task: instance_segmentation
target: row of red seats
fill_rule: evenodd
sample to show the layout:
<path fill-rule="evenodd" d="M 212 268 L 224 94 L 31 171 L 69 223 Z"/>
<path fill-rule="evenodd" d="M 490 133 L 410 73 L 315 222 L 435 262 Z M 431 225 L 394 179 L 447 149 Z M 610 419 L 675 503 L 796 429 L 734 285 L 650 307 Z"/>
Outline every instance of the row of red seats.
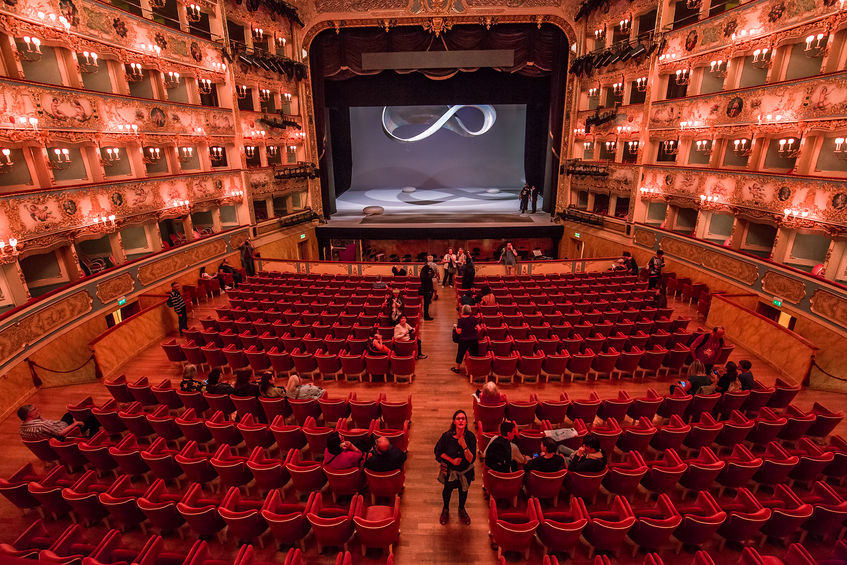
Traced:
<path fill-rule="evenodd" d="M 690 358 L 690 349 L 678 342 L 671 351 L 657 344 L 645 351 L 633 345 L 629 350 L 619 351 L 612 347 L 596 352 L 582 341 L 582 352 L 570 353 L 566 350 L 547 355 L 540 349 L 531 354 L 523 355 L 515 351 L 505 356 L 499 356 L 490 351 L 478 356 L 468 354 L 464 360 L 464 366 L 470 382 L 484 382 L 490 379 L 500 382 L 512 382 L 516 376 L 523 382 L 536 381 L 543 377 L 547 381 L 582 378 L 589 379 L 592 375 L 596 380 L 601 375 L 608 375 L 610 379 L 627 375 L 635 377 L 658 376 L 661 371 L 679 372 Z M 726 346 L 719 359 L 724 362 L 731 352 L 733 346 Z M 483 342 L 483 347 L 491 345 Z"/>
<path fill-rule="evenodd" d="M 232 488 L 221 498 L 205 496 L 198 485 L 193 485 L 183 495 L 163 493 L 163 483 L 159 480 L 143 492 L 130 488 L 122 478 L 109 485 L 93 483 L 90 476 L 83 476 L 74 486 L 64 489 L 75 512 L 90 524 L 110 518 L 123 530 L 149 522 L 163 534 L 178 530 L 185 522 L 197 536 L 223 538 L 225 532 L 240 545 L 255 540 L 263 547 L 263 536 L 269 530 L 278 544 L 304 546 L 303 537 L 311 531 L 314 535 L 319 553 L 327 546 L 346 548 L 356 533 L 363 548 L 387 549 L 390 554 L 399 537 L 399 498 L 391 496 L 390 505 L 366 504 L 362 496 L 354 495 L 348 505 L 340 506 L 326 503 L 320 492 L 311 493 L 305 505 L 286 503 L 274 489 L 263 499 L 245 499 L 237 488 Z M 85 540 L 85 529 L 79 524 L 71 525 L 55 538 L 49 536 L 42 520 L 37 520 L 10 544 L 0 544 L 0 555 L 37 559 L 49 563 L 81 562 L 92 565 L 120 562 L 122 558 L 140 565 L 152 565 L 164 559 L 162 535 L 150 537 L 141 550 L 133 551 L 122 547 L 120 530 L 111 530 L 95 544 Z M 209 563 L 206 542 L 197 542 L 181 562 L 199 565 Z M 302 563 L 298 549 L 289 552 L 284 563 Z M 235 563 L 245 565 L 253 561 L 243 559 L 244 547 L 252 547 L 244 544 Z M 171 555 L 171 562 L 180 562 Z M 350 563 L 348 553 L 344 563 Z"/>
<path fill-rule="evenodd" d="M 723 394 L 718 393 L 689 395 L 678 388 L 671 394 L 661 395 L 651 388 L 643 396 L 632 398 L 626 390 L 619 390 L 616 397 L 601 399 L 596 392 L 591 392 L 588 397 L 571 399 L 564 391 L 555 399 L 541 399 L 533 392 L 527 400 L 511 400 L 504 394 L 500 394 L 500 400 L 481 403 L 474 398 L 474 418 L 483 423 L 486 430 L 495 429 L 506 416 L 520 426 L 531 425 L 536 420 L 547 420 L 554 424 L 561 424 L 567 417 L 571 420 L 581 419 L 591 424 L 597 416 L 604 420 L 613 417 L 622 422 L 628 416 L 634 423 L 643 418 L 653 421 L 657 415 L 666 420 L 676 415 L 692 422 L 705 412 L 717 413 L 726 419 L 736 410 L 744 410 L 749 416 L 756 415 L 778 430 L 787 424 L 789 417 L 798 437 L 804 435 L 823 438 L 833 431 L 843 418 L 843 412 L 834 412 L 816 402 L 808 414 L 790 404 L 799 391 L 799 386 L 789 385 L 778 379 L 774 387 L 768 387 L 755 380 L 755 389 L 731 391 Z M 788 409 L 784 418 L 765 408 Z"/>
<path fill-rule="evenodd" d="M 391 379 L 395 382 L 402 380 L 412 381 L 415 375 L 417 342 L 392 341 L 386 344 L 391 350 L 388 355 L 372 355 L 364 351 L 368 340 L 356 340 L 349 338 L 341 343 L 347 347 L 342 349 L 339 343 L 339 353 L 333 353 L 320 349 L 313 353 L 295 348 L 291 353 L 274 347 L 267 351 L 257 350 L 253 345 L 245 351 L 230 345 L 222 350 L 213 344 L 197 347 L 192 341 L 182 345 L 171 342 L 162 345 L 169 359 L 175 362 L 188 362 L 198 366 L 233 370 L 249 368 L 256 372 L 272 371 L 279 376 L 295 372 L 303 378 L 321 378 L 329 381 L 343 378 L 348 381 L 363 381 L 366 375 L 371 382 L 376 378 Z"/>
<path fill-rule="evenodd" d="M 359 316 L 378 316 L 386 312 L 387 308 L 384 299 L 380 299 L 371 304 L 327 304 L 323 305 L 311 302 L 299 303 L 288 303 L 268 301 L 231 300 L 231 307 L 219 307 L 214 309 L 219 318 L 235 320 L 242 318 L 255 321 L 261 319 L 271 322 L 279 321 L 290 324 L 300 321 L 310 326 L 314 322 L 330 323 L 339 317 L 348 318 Z M 404 297 L 404 310 L 410 315 L 416 314 L 421 304 L 419 296 L 413 297 Z"/>
<path fill-rule="evenodd" d="M 802 544 L 795 543 L 789 545 L 784 555 L 780 558 L 770 555 L 763 556 L 758 549 L 750 547 L 743 547 L 741 556 L 735 565 L 845 565 L 839 560 L 820 562 L 816 561 Z M 716 565 L 715 561 L 706 550 L 697 550 L 690 565 Z M 664 565 L 664 561 L 660 554 L 652 552 L 644 556 L 643 565 Z M 595 555 L 593 565 L 612 565 L 612 561 L 605 555 Z M 558 559 L 552 555 L 545 555 L 542 565 L 559 565 Z M 501 557 L 498 565 L 506 565 L 505 557 Z M 844 542 L 840 541 L 836 547 L 836 553 Z"/>
<path fill-rule="evenodd" d="M 331 421 L 351 414 L 358 427 L 366 427 L 372 420 L 381 418 L 390 425 L 400 424 L 411 417 L 412 398 L 410 394 L 405 400 L 390 401 L 383 392 L 374 399 L 359 399 L 356 392 L 350 392 L 346 398 L 332 398 L 326 390 L 320 398 L 297 399 L 281 397 L 275 398 L 229 395 L 195 391 L 188 392 L 174 389 L 170 379 L 163 379 L 159 384 L 151 386 L 147 378 L 143 376 L 133 383 L 128 382 L 124 374 L 104 383 L 114 399 L 97 406 L 91 396 L 67 407 L 76 420 L 83 421 L 93 414 L 109 433 L 120 433 L 127 428 L 120 423 L 118 403 L 127 404 L 138 403 L 144 406 L 163 404 L 172 410 L 191 407 L 199 416 L 211 409 L 213 413 L 220 410 L 227 416 L 237 411 L 239 418 L 249 413 L 258 420 L 272 421 L 279 415 L 286 417 L 293 415 L 296 422 L 302 426 L 308 416 Z"/>
<path fill-rule="evenodd" d="M 717 536 L 721 538 L 719 549 L 728 541 L 743 543 L 758 542 L 762 536 L 788 540 L 798 531 L 830 537 L 842 529 L 841 522 L 847 514 L 847 505 L 844 501 L 834 506 L 831 500 L 835 493 L 825 483 L 816 483 L 814 490 L 803 502 L 788 487 L 781 487 L 774 498 L 758 498 L 746 489 L 739 489 L 735 498 L 720 504 L 706 491 L 699 491 L 693 504 L 675 504 L 665 494 L 659 497 L 655 506 L 633 509 L 625 497 L 615 496 L 613 505 L 607 510 L 589 509 L 579 496 L 572 498 L 568 510 L 546 510 L 536 498 L 530 498 L 525 510 L 500 511 L 492 497 L 489 506 L 489 526 L 493 541 L 498 547 L 498 555 L 504 551 L 521 552 L 527 559 L 534 540 L 538 540 L 545 552 L 567 552 L 573 555 L 576 544 L 581 540 L 589 546 L 589 558 L 596 551 L 618 553 L 625 542 L 652 552 L 663 550 L 675 538 L 678 553 L 682 546 L 701 548 Z"/>
<path fill-rule="evenodd" d="M 146 414 L 137 406 L 132 415 L 124 415 L 123 420 L 130 432 L 117 441 L 111 439 L 105 430 L 88 439 L 78 437 L 31 441 L 26 443 L 36 456 L 47 462 L 58 460 L 70 468 L 93 467 L 104 472 L 118 468 L 126 474 L 141 475 L 149 470 L 144 460 L 160 454 L 143 443 L 154 436 L 160 445 L 166 442 L 204 444 L 211 442 L 218 446 L 227 446 L 233 449 L 278 448 L 281 453 L 308 445 L 314 457 L 322 459 L 328 435 L 335 430 L 346 439 L 363 439 L 375 436 L 385 436 L 397 447 L 405 450 L 409 440 L 409 420 L 402 421 L 395 427 L 390 427 L 380 420 L 370 421 L 365 427 L 359 428 L 345 418 L 320 426 L 314 417 L 309 416 L 303 425 L 286 424 L 282 416 L 277 416 L 270 425 L 260 422 L 248 413 L 237 422 L 226 419 L 223 412 L 217 411 L 208 419 L 199 418 L 190 408 L 176 418 L 161 409 Z"/>

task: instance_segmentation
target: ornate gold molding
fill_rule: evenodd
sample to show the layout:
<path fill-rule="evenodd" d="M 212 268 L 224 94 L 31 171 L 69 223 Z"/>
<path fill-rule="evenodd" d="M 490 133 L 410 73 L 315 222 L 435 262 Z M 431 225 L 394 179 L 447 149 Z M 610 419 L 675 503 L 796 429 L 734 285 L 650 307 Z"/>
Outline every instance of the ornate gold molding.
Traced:
<path fill-rule="evenodd" d="M 226 252 L 226 243 L 222 238 L 190 248 L 182 252 L 141 266 L 138 270 L 138 281 L 145 286 L 165 278 L 172 274 L 220 255 Z"/>
<path fill-rule="evenodd" d="M 96 295 L 100 300 L 104 304 L 133 291 L 135 282 L 131 274 L 127 272 L 99 283 L 97 287 Z"/>

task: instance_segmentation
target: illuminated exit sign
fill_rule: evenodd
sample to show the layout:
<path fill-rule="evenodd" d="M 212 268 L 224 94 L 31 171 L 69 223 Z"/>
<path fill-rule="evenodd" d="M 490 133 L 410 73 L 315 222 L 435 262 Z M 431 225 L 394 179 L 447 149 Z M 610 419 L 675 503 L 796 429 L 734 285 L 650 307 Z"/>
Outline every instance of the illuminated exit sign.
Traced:
<path fill-rule="evenodd" d="M 782 305 L 782 300 L 777 298 L 775 298 L 772 300 L 772 304 L 776 307 L 781 307 Z"/>
<path fill-rule="evenodd" d="M 300 239 L 304 239 L 306 238 L 306 234 L 304 233 L 302 234 L 300 234 Z"/>
<path fill-rule="evenodd" d="M 124 297 L 122 297 L 118 299 L 118 305 L 121 306 L 125 305 L 126 303 L 126 298 Z"/>
<path fill-rule="evenodd" d="M 579 232 L 575 232 L 573 235 L 573 237 L 578 239 L 581 238 L 581 234 Z"/>

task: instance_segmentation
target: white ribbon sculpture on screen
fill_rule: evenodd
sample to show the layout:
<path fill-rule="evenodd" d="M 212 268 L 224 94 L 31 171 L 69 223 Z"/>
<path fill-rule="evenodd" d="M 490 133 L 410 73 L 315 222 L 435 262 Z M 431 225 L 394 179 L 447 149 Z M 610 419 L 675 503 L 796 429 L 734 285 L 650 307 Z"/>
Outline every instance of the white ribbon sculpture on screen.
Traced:
<path fill-rule="evenodd" d="M 382 123 L 385 133 L 394 139 L 403 142 L 414 142 L 428 138 L 443 127 L 463 137 L 473 137 L 482 135 L 489 131 L 496 121 L 496 111 L 492 105 L 453 105 L 449 106 L 384 107 L 382 114 Z M 481 127 L 476 130 L 471 130 L 456 114 L 464 108 L 473 108 L 481 112 L 483 120 Z M 411 137 L 404 138 L 393 133 L 401 127 L 413 124 L 427 124 L 432 122 L 424 131 Z"/>

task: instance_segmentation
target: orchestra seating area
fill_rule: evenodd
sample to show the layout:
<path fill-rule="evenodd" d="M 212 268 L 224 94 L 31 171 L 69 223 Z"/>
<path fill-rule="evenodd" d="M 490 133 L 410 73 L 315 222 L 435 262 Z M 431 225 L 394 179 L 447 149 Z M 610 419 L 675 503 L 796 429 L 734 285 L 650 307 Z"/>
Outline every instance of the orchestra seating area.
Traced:
<path fill-rule="evenodd" d="M 173 374 L 186 362 L 207 369 L 272 371 L 278 376 L 296 373 L 328 388 L 319 399 L 261 398 L 182 391 L 172 376 L 152 384 L 149 378 L 128 373 L 102 383 L 111 398 L 78 397 L 66 407 L 78 423 L 94 417 L 102 427 L 94 436 L 24 442 L 35 458 L 0 482 L 0 493 L 25 514 L 25 526 L 3 536 L 0 555 L 60 563 L 170 565 L 282 563 L 393 563 L 402 544 L 401 529 L 419 530 L 424 517 L 426 535 L 438 535 L 438 507 L 432 446 L 454 408 L 471 405 L 478 450 L 476 494 L 482 486 L 486 501 L 466 536 L 490 535 L 486 561 L 547 563 L 787 564 L 847 564 L 847 440 L 836 432 L 844 413 L 819 401 L 806 410 L 797 401 L 802 389 L 777 378 L 772 383 L 756 380 L 753 390 L 711 394 L 659 393 L 663 377 L 682 372 L 690 362 L 689 345 L 701 331 L 672 308 L 654 308 L 646 283 L 628 275 L 604 273 L 478 278 L 475 290 L 489 285 L 496 304 L 474 307 L 485 327 L 479 355 L 465 358 L 468 380 L 445 371 L 454 353 L 448 336 L 432 334 L 421 321 L 416 279 L 401 276 L 374 290 L 372 277 L 260 273 L 228 293 L 228 306 L 215 305 L 216 316 L 200 317 L 200 326 L 151 350 Z M 563 444 L 576 450 L 590 433 L 597 437 L 609 460 L 603 472 L 499 473 L 484 467 L 482 453 L 505 417 L 518 425 L 517 446 L 528 458 L 538 453 L 546 431 L 572 429 Z M 356 443 L 383 436 L 411 456 L 403 469 L 382 473 L 359 468 L 331 469 L 321 463 L 328 435 L 333 431 Z M 393 343 L 384 302 L 395 287 L 403 291 L 408 318 L 438 354 L 415 367 L 415 343 Z M 501 401 L 490 403 L 453 395 L 492 379 L 503 385 Z M 392 353 L 381 357 L 365 353 L 366 339 L 375 329 L 384 335 Z M 431 483 L 426 501 L 411 497 L 423 487 L 406 481 L 410 465 Z M 441 332 L 455 319 L 454 301 L 440 302 Z M 425 380 L 411 378 L 425 366 L 437 366 Z M 413 394 L 417 405 L 415 438 L 411 439 Z M 417 518 L 401 520 L 401 507 L 416 512 Z M 719 361 L 724 363 L 735 349 L 727 343 Z M 227 558 L 218 557 L 215 548 L 227 548 Z"/>

